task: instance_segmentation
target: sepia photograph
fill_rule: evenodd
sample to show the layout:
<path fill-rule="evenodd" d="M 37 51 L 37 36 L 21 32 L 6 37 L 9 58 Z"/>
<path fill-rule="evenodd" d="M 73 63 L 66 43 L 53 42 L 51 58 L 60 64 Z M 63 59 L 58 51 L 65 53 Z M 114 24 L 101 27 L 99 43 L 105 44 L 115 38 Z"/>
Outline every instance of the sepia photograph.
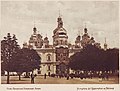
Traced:
<path fill-rule="evenodd" d="M 89 1 L 91 0 L 85 1 L 58 1 L 60 0 L 52 1 L 42 1 L 1 1 L 1 29 L 0 33 L 1 45 L 1 84 L 45 84 L 57 84 L 58 86 L 61 84 L 76 84 L 80 85 L 85 84 L 119 84 L 119 1 Z M 80 91 L 79 89 L 75 91 Z"/>

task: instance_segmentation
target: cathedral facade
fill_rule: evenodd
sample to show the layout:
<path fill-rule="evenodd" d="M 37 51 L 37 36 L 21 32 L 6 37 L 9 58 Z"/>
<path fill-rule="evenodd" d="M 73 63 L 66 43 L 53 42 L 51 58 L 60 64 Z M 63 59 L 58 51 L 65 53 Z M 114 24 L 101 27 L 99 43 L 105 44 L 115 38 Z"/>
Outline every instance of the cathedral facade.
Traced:
<path fill-rule="evenodd" d="M 53 44 L 51 45 L 49 44 L 49 40 L 47 36 L 44 39 L 43 36 L 41 34 L 37 33 L 37 29 L 35 26 L 33 29 L 33 33 L 30 37 L 28 45 L 27 43 L 22 44 L 24 48 L 32 48 L 36 50 L 41 58 L 41 63 L 40 68 L 35 71 L 37 75 L 38 74 L 42 75 L 46 74 L 48 75 L 55 74 L 66 74 L 70 72 L 70 70 L 68 66 L 69 61 L 69 57 L 77 52 L 82 51 L 80 50 L 88 44 L 93 44 L 100 48 L 100 43 L 96 43 L 93 37 L 91 37 L 88 35 L 88 31 L 86 27 L 83 29 L 84 33 L 82 36 L 78 35 L 77 37 L 76 35 L 75 43 L 73 44 L 68 43 L 68 38 L 67 31 L 63 26 L 63 21 L 61 17 L 59 16 L 57 19 L 58 25 L 56 26 L 58 27 L 53 30 Z"/>

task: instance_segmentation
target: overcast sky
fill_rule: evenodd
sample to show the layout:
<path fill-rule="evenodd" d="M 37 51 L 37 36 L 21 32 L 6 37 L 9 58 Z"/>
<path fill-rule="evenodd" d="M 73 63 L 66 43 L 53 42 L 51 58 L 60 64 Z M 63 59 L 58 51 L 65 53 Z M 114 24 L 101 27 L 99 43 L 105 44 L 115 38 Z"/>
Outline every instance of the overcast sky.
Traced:
<path fill-rule="evenodd" d="M 75 39 L 78 35 L 78 31 L 80 31 L 80 35 L 84 34 L 83 33 L 83 29 L 85 26 L 85 22 L 88 29 L 89 36 L 93 35 L 96 41 L 101 43 L 102 47 L 106 36 L 107 40 L 108 47 L 112 48 L 115 47 L 119 47 L 119 15 L 118 11 L 119 7 L 119 3 L 114 1 L 109 1 L 111 2 L 105 1 L 15 1 L 3 1 L 5 2 L 1 2 L 1 33 L 0 37 L 2 40 L 5 35 L 9 32 L 16 35 L 18 40 L 19 45 L 21 45 L 21 47 L 24 42 L 28 42 L 28 41 L 30 37 L 33 32 L 32 28 L 34 27 L 34 22 L 35 20 L 35 25 L 40 34 L 42 34 L 43 38 L 47 35 L 50 41 L 51 45 L 53 40 L 52 38 L 53 34 L 53 30 L 57 27 L 57 19 L 59 15 L 59 8 L 61 13 L 64 24 L 64 28 L 67 30 L 68 36 L 68 41 L 72 43 L 74 43 Z"/>

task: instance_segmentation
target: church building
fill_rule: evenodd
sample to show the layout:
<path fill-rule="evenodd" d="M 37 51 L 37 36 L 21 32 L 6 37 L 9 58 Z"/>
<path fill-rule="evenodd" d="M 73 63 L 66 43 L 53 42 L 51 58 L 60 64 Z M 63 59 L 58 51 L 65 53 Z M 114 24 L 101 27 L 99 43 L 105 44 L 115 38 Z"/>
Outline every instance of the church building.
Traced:
<path fill-rule="evenodd" d="M 76 36 L 76 38 L 74 44 L 72 44 L 68 43 L 68 36 L 67 31 L 64 27 L 63 25 L 63 21 L 60 15 L 57 19 L 58 24 L 56 28 L 53 31 L 53 37 L 52 35 L 53 40 L 53 44 L 49 44 L 49 40 L 48 37 L 42 38 L 44 37 L 40 34 L 38 32 L 36 27 L 33 28 L 33 34 L 30 36 L 29 43 L 25 43 L 23 44 L 23 48 L 32 48 L 36 50 L 41 58 L 41 64 L 39 69 L 37 69 L 36 73 L 41 75 L 48 74 L 46 75 L 56 74 L 66 74 L 70 72 L 70 71 L 69 67 L 68 69 L 69 57 L 77 52 L 82 51 L 80 50 L 88 44 L 93 44 L 100 48 L 100 43 L 95 42 L 94 38 L 89 36 L 88 31 L 88 29 L 86 27 L 83 29 L 84 33 L 81 37 L 80 35 Z M 107 48 L 107 44 L 105 42 L 105 48 Z"/>

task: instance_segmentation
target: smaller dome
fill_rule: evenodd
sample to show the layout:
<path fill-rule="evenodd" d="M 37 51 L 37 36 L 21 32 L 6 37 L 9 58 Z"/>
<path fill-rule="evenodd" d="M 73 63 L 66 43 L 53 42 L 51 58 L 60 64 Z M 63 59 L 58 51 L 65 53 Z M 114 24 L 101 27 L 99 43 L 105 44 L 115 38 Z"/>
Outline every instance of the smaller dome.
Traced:
<path fill-rule="evenodd" d="M 24 42 L 23 44 L 24 46 L 27 45 L 27 42 Z"/>
<path fill-rule="evenodd" d="M 37 28 L 35 26 L 33 29 L 33 34 L 36 34 Z"/>
<path fill-rule="evenodd" d="M 45 37 L 44 40 L 48 40 L 48 37 Z"/>
<path fill-rule="evenodd" d="M 91 40 L 94 40 L 93 36 L 92 38 L 91 36 Z"/>
<path fill-rule="evenodd" d="M 77 38 L 81 38 L 81 36 L 79 34 Z"/>
<path fill-rule="evenodd" d="M 76 40 L 80 40 L 81 36 L 79 34 L 76 38 Z"/>
<path fill-rule="evenodd" d="M 87 28 L 84 28 L 84 32 L 87 33 Z"/>
<path fill-rule="evenodd" d="M 33 30 L 37 30 L 35 26 L 33 29 Z"/>
<path fill-rule="evenodd" d="M 107 46 L 106 42 L 105 44 L 104 42 L 104 46 Z"/>

